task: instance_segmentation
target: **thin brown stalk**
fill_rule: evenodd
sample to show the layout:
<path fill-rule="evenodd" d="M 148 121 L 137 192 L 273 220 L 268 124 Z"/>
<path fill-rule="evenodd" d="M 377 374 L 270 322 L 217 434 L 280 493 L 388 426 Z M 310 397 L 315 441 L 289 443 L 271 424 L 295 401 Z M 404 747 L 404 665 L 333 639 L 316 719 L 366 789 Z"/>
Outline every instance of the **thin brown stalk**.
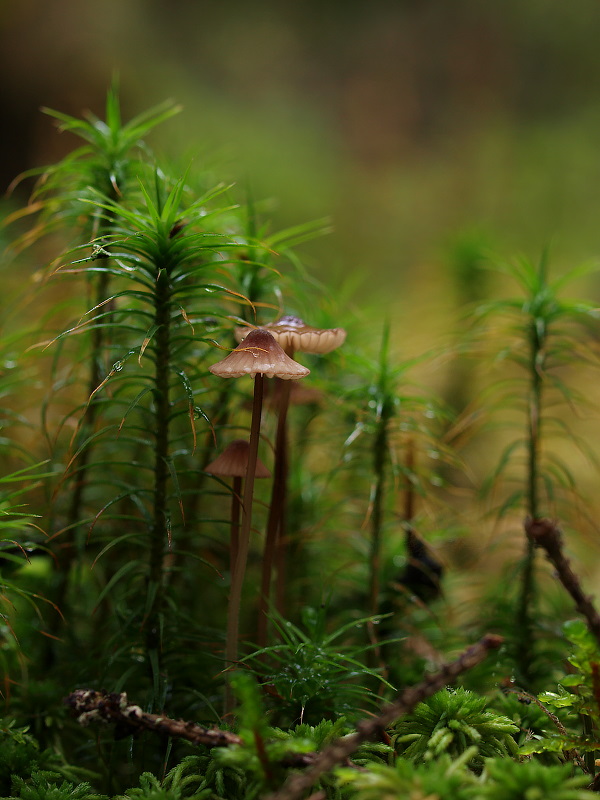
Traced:
<path fill-rule="evenodd" d="M 585 618 L 590 631 L 600 646 L 600 616 L 594 605 L 591 597 L 584 594 L 578 577 L 571 568 L 570 562 L 563 554 L 561 532 L 555 523 L 548 519 L 536 519 L 528 518 L 525 522 L 525 531 L 530 542 L 535 546 L 542 547 L 546 552 L 546 556 L 556 569 L 557 576 L 562 584 L 574 601 L 577 609 Z"/>
<path fill-rule="evenodd" d="M 239 547 L 240 525 L 241 496 L 242 484 L 242 478 L 237 476 L 233 478 L 232 492 L 230 526 L 231 530 L 230 549 L 230 575 L 233 576 L 238 555 Z"/>
<path fill-rule="evenodd" d="M 146 713 L 139 706 L 129 702 L 126 693 L 111 693 L 86 689 L 80 689 L 71 693 L 65 700 L 80 724 L 86 726 L 90 723 L 102 721 L 116 723 L 129 733 L 134 733 L 143 730 L 149 730 L 165 734 L 172 737 L 185 739 L 195 744 L 203 744 L 211 747 L 237 745 L 242 744 L 242 739 L 234 733 L 217 729 L 209 729 L 195 723 L 172 719 L 162 715 Z"/>
<path fill-rule="evenodd" d="M 244 745 L 244 740 L 235 733 L 216 728 L 208 728 L 189 721 L 172 719 L 164 715 L 146 713 L 137 705 L 130 703 L 126 693 L 112 693 L 87 689 L 77 689 L 65 699 L 65 704 L 69 706 L 78 721 L 83 727 L 95 722 L 114 723 L 122 733 L 135 734 L 147 730 L 173 738 L 186 740 L 194 744 L 210 747 L 225 747 Z M 280 762 L 281 766 L 298 768 L 310 765 L 315 757 L 315 753 L 291 753 L 283 755 Z"/>
<path fill-rule="evenodd" d="M 254 484 L 258 451 L 264 384 L 264 374 L 258 373 L 254 379 L 253 405 L 249 443 L 247 472 L 245 478 L 242 511 L 242 523 L 240 533 L 238 550 L 231 582 L 228 605 L 228 613 L 225 657 L 228 668 L 237 663 L 239 631 L 239 618 L 243 585 L 247 562 L 251 527 Z M 229 713 L 233 709 L 234 701 L 229 684 L 227 682 L 225 697 L 225 713 Z"/>
<path fill-rule="evenodd" d="M 287 415 L 291 385 L 290 381 L 277 379 L 279 391 L 278 417 L 275 446 L 272 491 L 266 530 L 262 567 L 258 615 L 257 643 L 260 648 L 266 646 L 268 625 L 268 613 L 270 602 L 273 565 L 277 559 L 278 573 L 278 589 L 282 587 L 284 570 L 286 549 L 285 542 L 286 533 L 284 524 L 287 486 Z M 280 614 L 284 614 L 284 596 L 278 598 L 277 607 Z"/>
<path fill-rule="evenodd" d="M 288 597 L 288 549 L 289 545 L 287 513 L 288 507 L 289 444 L 287 418 L 290 400 L 291 384 L 281 386 L 281 396 L 276 443 L 276 449 L 279 454 L 276 468 L 279 473 L 280 494 L 279 507 L 279 523 L 277 531 L 275 558 L 276 575 L 275 592 L 275 603 L 278 613 L 283 616 L 287 615 L 286 601 Z M 293 358 L 295 353 L 291 350 L 287 353 Z"/>

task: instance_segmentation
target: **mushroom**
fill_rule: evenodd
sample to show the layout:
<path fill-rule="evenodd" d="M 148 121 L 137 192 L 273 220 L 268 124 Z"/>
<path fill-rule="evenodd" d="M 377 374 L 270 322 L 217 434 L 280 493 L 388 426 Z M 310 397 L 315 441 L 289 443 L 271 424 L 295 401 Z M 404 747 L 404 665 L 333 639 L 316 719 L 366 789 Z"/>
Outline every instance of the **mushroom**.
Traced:
<path fill-rule="evenodd" d="M 261 329 L 253 329 L 247 336 L 233 351 L 221 361 L 209 367 L 210 373 L 227 378 L 249 375 L 254 376 L 254 391 L 246 477 L 244 488 L 242 512 L 242 523 L 239 540 L 239 546 L 232 576 L 228 607 L 228 623 L 226 641 L 226 659 L 229 664 L 236 662 L 239 631 L 239 618 L 242 589 L 248 554 L 251 524 L 254 481 L 256 469 L 263 395 L 264 376 L 280 378 L 287 381 L 301 378 L 309 374 L 309 370 L 296 362 L 286 354 L 268 331 Z M 227 686 L 225 705 L 226 712 L 230 711 L 233 704 L 233 698 Z"/>
<path fill-rule="evenodd" d="M 267 610 L 269 603 L 273 560 L 277 561 L 276 607 L 279 613 L 284 614 L 286 547 L 286 536 L 285 525 L 288 463 L 287 448 L 287 415 L 290 399 L 290 384 L 281 386 L 279 402 L 274 464 L 274 476 L 263 558 L 257 641 L 259 646 L 266 645 L 267 623 Z M 346 332 L 343 328 L 321 329 L 308 325 L 299 317 L 287 315 L 274 322 L 265 324 L 261 329 L 269 331 L 291 359 L 296 351 L 314 354 L 326 354 L 337 348 L 345 341 Z M 243 342 L 247 340 L 253 329 L 239 326 L 234 333 L 237 340 Z"/>
<path fill-rule="evenodd" d="M 230 523 L 231 527 L 230 554 L 230 574 L 233 575 L 239 547 L 239 528 L 242 481 L 247 472 L 249 444 L 246 440 L 239 439 L 231 442 L 204 470 L 207 474 L 219 477 L 233 477 Z M 255 478 L 269 478 L 271 473 L 258 457 L 255 472 Z"/>
<path fill-rule="evenodd" d="M 278 343 L 272 333 L 263 328 L 255 328 L 250 331 L 230 354 L 221 361 L 208 368 L 213 374 L 223 377 L 240 377 L 244 375 L 265 375 L 270 378 L 277 377 L 283 380 L 289 380 L 298 379 L 309 374 L 310 370 L 299 364 L 289 357 Z"/>
<path fill-rule="evenodd" d="M 262 328 L 269 331 L 291 358 L 296 351 L 314 354 L 327 354 L 342 345 L 346 337 L 346 332 L 343 328 L 321 329 L 308 325 L 300 318 L 292 315 L 285 315 L 275 322 L 264 324 Z M 236 340 L 243 341 L 248 333 L 248 328 L 239 326 L 235 330 Z"/>

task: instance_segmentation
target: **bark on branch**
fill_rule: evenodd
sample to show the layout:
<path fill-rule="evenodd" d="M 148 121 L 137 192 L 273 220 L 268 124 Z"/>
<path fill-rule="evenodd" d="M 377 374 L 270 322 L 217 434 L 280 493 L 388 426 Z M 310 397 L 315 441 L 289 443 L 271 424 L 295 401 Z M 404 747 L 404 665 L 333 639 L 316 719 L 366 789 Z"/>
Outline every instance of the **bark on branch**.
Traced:
<path fill-rule="evenodd" d="M 124 737 L 145 730 L 156 732 L 171 737 L 184 739 L 194 744 L 210 747 L 225 747 L 244 744 L 242 738 L 235 733 L 214 728 L 208 728 L 189 721 L 177 720 L 161 715 L 146 713 L 138 706 L 129 702 L 126 693 L 111 693 L 100 691 L 82 689 L 73 691 L 65 700 L 80 724 L 86 726 L 93 722 L 115 723 L 116 727 L 116 735 Z M 316 754 L 310 753 L 290 753 L 282 758 L 281 765 L 285 767 L 303 768 L 311 765 Z"/>
<path fill-rule="evenodd" d="M 548 519 L 535 519 L 527 518 L 525 522 L 525 531 L 531 542 L 545 550 L 547 558 L 555 567 L 558 578 L 564 587 L 574 600 L 577 610 L 586 618 L 589 629 L 600 646 L 600 616 L 594 605 L 591 597 L 584 594 L 578 577 L 571 568 L 570 563 L 563 553 L 561 532 L 555 523 Z"/>
<path fill-rule="evenodd" d="M 162 715 L 146 713 L 139 706 L 129 703 L 126 693 L 109 693 L 100 691 L 80 689 L 73 692 L 65 700 L 80 724 L 86 726 L 92 722 L 100 721 L 117 723 L 125 736 L 144 730 L 150 730 L 173 737 L 185 739 L 195 744 L 201 744 L 211 747 L 237 745 L 242 744 L 242 739 L 234 733 L 217 729 L 207 728 L 194 723 L 181 720 L 175 720 Z"/>

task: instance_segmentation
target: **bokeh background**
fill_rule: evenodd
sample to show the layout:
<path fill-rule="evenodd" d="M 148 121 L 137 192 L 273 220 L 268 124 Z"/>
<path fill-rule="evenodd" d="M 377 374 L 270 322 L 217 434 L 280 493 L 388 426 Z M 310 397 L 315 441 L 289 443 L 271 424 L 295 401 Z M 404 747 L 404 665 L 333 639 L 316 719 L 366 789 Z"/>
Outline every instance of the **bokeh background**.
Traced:
<path fill-rule="evenodd" d="M 334 1 L 314 0 L 212 0 L 3 0 L 0 10 L 0 63 L 2 71 L 0 181 L 5 187 L 20 171 L 56 160 L 75 145 L 69 134 L 60 135 L 39 107 L 48 106 L 78 116 L 87 108 L 102 115 L 106 89 L 115 71 L 119 73 L 125 118 L 168 97 L 183 103 L 184 113 L 159 129 L 152 137 L 153 147 L 173 160 L 221 160 L 227 173 L 250 182 L 257 197 L 274 198 L 272 213 L 277 226 L 328 216 L 334 219 L 334 233 L 304 249 L 310 267 L 333 288 L 360 305 L 383 305 L 392 318 L 405 319 L 409 331 L 425 318 L 430 331 L 442 330 L 457 293 L 451 258 L 455 244 L 471 236 L 504 254 L 525 253 L 533 258 L 551 241 L 554 265 L 566 268 L 600 253 L 600 160 L 600 6 L 593 0 L 570 4 L 557 0 L 458 0 Z M 26 186 L 17 191 L 16 202 L 25 199 Z"/>

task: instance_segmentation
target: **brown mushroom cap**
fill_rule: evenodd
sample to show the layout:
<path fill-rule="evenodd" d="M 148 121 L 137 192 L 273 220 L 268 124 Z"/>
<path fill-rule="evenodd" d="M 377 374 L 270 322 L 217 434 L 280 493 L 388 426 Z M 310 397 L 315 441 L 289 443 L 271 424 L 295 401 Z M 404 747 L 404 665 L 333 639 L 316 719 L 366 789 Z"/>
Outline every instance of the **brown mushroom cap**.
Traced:
<path fill-rule="evenodd" d="M 245 477 L 247 469 L 249 444 L 246 440 L 233 440 L 223 452 L 219 455 L 203 470 L 209 474 L 226 477 Z M 268 478 L 271 474 L 261 460 L 257 458 L 255 478 Z"/>
<path fill-rule="evenodd" d="M 302 378 L 309 374 L 310 370 L 297 363 L 286 354 L 270 332 L 259 328 L 251 330 L 243 341 L 226 357 L 221 361 L 208 368 L 212 373 L 221 377 L 239 377 L 243 375 L 252 375 L 263 374 L 269 377 L 278 377 L 285 380 Z"/>
<path fill-rule="evenodd" d="M 346 331 L 342 328 L 320 329 L 307 325 L 302 319 L 287 314 L 275 322 L 266 324 L 262 327 L 271 333 L 283 349 L 314 354 L 324 354 L 332 351 L 344 343 L 346 336 Z M 239 327 L 234 330 L 237 341 L 243 341 L 248 335 L 248 328 Z"/>

